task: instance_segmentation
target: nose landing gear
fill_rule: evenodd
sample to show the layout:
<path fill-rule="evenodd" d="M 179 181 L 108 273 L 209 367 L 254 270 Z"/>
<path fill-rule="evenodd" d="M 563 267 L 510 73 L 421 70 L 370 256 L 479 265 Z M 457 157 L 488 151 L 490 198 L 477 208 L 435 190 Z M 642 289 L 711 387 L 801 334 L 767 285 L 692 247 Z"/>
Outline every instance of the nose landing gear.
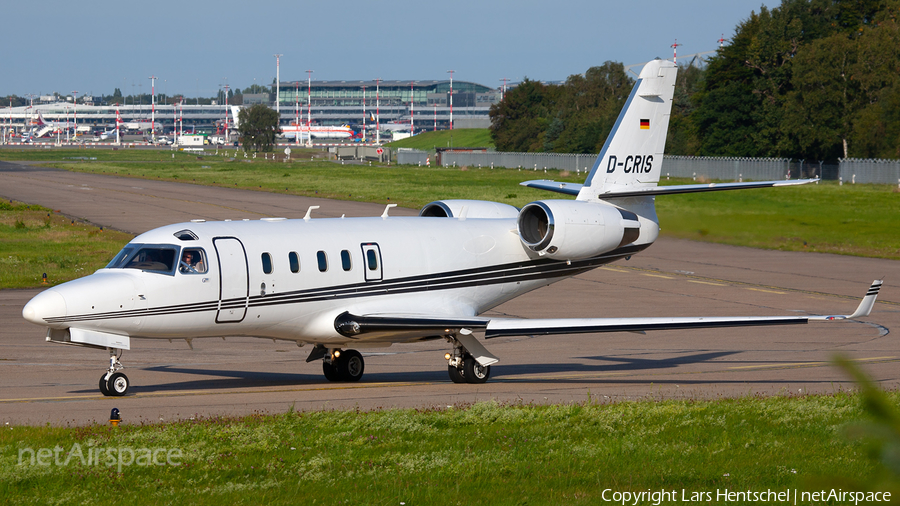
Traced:
<path fill-rule="evenodd" d="M 101 376 L 99 383 L 100 392 L 105 396 L 123 396 L 127 394 L 130 384 L 126 375 L 118 371 L 125 367 L 119 361 L 122 352 L 109 348 L 110 358 L 110 363 L 108 371 Z"/>

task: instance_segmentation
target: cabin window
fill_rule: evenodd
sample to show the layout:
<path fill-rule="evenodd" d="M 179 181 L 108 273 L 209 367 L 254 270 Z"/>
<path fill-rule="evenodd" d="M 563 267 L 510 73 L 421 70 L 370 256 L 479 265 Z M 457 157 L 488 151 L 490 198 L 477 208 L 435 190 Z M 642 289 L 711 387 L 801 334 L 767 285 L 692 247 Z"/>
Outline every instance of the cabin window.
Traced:
<path fill-rule="evenodd" d="M 317 258 L 318 268 L 320 272 L 326 272 L 328 268 L 327 261 L 327 257 L 325 251 L 317 251 Z"/>
<path fill-rule="evenodd" d="M 348 250 L 342 250 L 341 255 L 342 267 L 344 271 L 350 271 L 352 267 L 351 258 L 350 254 Z"/>
<path fill-rule="evenodd" d="M 289 259 L 290 269 L 292 273 L 298 273 L 300 270 L 300 262 L 299 255 L 295 252 L 289 252 Z"/>
<path fill-rule="evenodd" d="M 269 252 L 264 252 L 261 256 L 262 266 L 264 274 L 271 274 L 273 271 L 272 258 Z"/>
<path fill-rule="evenodd" d="M 378 263 L 377 256 L 374 250 L 370 249 L 366 251 L 367 262 L 369 270 L 374 271 L 378 269 Z"/>
<path fill-rule="evenodd" d="M 188 274 L 203 274 L 207 272 L 207 265 L 205 255 L 203 250 L 198 248 L 184 248 L 182 252 L 181 258 L 178 269 L 181 273 Z"/>

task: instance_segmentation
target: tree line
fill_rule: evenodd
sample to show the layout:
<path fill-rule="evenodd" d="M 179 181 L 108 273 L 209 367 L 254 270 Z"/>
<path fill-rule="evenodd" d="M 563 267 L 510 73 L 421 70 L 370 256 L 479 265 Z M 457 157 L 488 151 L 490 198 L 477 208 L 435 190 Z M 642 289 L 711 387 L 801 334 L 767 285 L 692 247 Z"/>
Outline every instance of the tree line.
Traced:
<path fill-rule="evenodd" d="M 668 154 L 712 156 L 786 157 L 794 159 L 831 161 L 840 158 L 900 158 L 900 0 L 783 0 L 781 5 L 771 10 L 763 6 L 739 24 L 729 43 L 720 48 L 703 69 L 688 65 L 679 68 L 666 148 Z M 498 151 L 598 153 L 634 83 L 620 63 L 608 62 L 556 85 L 526 79 L 505 94 L 503 101 L 491 107 L 491 132 Z"/>

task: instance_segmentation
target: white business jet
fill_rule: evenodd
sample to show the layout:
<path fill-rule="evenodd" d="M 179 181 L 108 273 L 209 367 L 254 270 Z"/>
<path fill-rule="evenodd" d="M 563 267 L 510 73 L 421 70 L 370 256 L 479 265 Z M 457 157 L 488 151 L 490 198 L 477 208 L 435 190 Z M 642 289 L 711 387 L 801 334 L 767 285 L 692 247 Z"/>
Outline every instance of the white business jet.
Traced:
<path fill-rule="evenodd" d="M 812 180 L 735 183 L 658 187 L 677 67 L 672 62 L 657 60 L 646 64 L 584 185 L 533 180 L 521 184 L 574 196 L 575 200 L 540 200 L 518 209 L 501 203 L 459 200 L 436 201 L 423 207 L 418 217 L 390 217 L 390 205 L 381 216 L 366 218 L 314 219 L 311 206 L 303 219 L 266 218 L 256 221 L 195 221 L 162 227 L 137 236 L 103 270 L 43 291 L 23 308 L 24 319 L 48 328 L 47 341 L 109 350 L 109 366 L 98 382 L 103 395 L 126 395 L 130 381 L 121 371 L 120 355 L 136 338 L 193 340 L 200 337 L 249 336 L 314 345 L 307 361 L 322 360 L 325 378 L 334 381 L 358 381 L 364 373 L 364 359 L 356 350 L 431 339 L 446 339 L 449 377 L 456 383 L 482 383 L 488 379 L 491 365 L 498 361 L 474 334 L 482 331 L 484 340 L 500 336 L 588 333 L 778 325 L 858 318 L 869 314 L 882 282 L 876 280 L 853 315 L 816 316 L 535 319 L 507 319 L 478 316 L 487 310 L 527 292 L 635 254 L 652 245 L 659 232 L 654 195 L 803 184 Z"/>

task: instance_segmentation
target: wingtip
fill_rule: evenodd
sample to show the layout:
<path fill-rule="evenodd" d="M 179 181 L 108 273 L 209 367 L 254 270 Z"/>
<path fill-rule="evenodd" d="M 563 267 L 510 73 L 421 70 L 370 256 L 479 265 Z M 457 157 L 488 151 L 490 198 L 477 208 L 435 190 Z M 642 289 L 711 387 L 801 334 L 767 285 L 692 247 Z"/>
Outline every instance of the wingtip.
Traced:
<path fill-rule="evenodd" d="M 854 319 L 867 316 L 870 314 L 881 288 L 883 283 L 883 279 L 877 279 L 873 281 L 866 294 L 860 303 L 856 311 L 847 318 L 849 319 Z"/>

